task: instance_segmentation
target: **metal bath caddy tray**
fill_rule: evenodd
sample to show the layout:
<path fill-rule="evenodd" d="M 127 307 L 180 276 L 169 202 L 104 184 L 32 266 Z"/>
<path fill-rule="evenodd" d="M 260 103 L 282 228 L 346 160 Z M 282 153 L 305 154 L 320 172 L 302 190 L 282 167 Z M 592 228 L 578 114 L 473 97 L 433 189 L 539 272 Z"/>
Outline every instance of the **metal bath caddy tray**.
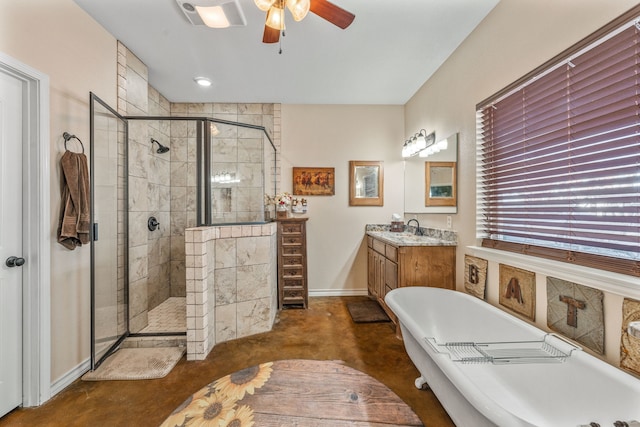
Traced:
<path fill-rule="evenodd" d="M 581 350 L 581 348 L 557 335 L 551 333 L 545 335 L 541 340 L 533 341 L 491 342 L 454 342 L 438 343 L 436 339 L 428 337 L 423 339 L 437 352 L 448 355 L 453 362 L 470 363 L 515 364 L 520 363 L 562 363 L 571 355 L 574 350 Z M 554 338 L 569 346 L 568 350 L 560 350 L 553 342 Z"/>

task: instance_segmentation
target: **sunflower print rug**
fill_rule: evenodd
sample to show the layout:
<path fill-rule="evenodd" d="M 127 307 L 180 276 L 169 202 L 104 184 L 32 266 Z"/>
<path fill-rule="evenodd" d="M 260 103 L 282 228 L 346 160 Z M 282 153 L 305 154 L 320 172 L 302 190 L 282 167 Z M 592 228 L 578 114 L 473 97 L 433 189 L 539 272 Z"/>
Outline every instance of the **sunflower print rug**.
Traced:
<path fill-rule="evenodd" d="M 169 415 L 160 427 L 212 426 L 220 427 L 303 426 L 307 427 L 322 426 L 328 427 L 377 425 L 398 426 L 423 426 L 422 422 L 408 406 L 387 387 L 370 376 L 347 366 L 341 361 L 282 360 L 249 367 L 221 378 L 209 384 L 192 395 Z"/>

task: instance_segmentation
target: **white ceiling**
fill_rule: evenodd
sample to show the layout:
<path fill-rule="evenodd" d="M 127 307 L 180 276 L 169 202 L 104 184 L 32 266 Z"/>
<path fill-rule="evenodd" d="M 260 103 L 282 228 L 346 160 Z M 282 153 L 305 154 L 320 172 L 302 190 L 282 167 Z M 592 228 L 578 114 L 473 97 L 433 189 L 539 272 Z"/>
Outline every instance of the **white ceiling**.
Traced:
<path fill-rule="evenodd" d="M 149 83 L 172 102 L 257 102 L 295 104 L 405 104 L 409 99 L 492 9 L 500 0 L 331 0 L 337 5 L 355 14 L 356 18 L 349 28 L 343 30 L 311 13 L 302 22 L 295 22 L 286 10 L 286 37 L 281 37 L 283 54 L 278 53 L 280 44 L 262 44 L 265 14 L 256 7 L 253 0 L 238 0 L 248 22 L 246 26 L 215 29 L 190 24 L 174 0 L 74 0 L 77 4 L 133 52 L 149 67 Z M 210 88 L 200 88 L 192 79 L 197 76 L 206 76 L 214 82 Z"/>

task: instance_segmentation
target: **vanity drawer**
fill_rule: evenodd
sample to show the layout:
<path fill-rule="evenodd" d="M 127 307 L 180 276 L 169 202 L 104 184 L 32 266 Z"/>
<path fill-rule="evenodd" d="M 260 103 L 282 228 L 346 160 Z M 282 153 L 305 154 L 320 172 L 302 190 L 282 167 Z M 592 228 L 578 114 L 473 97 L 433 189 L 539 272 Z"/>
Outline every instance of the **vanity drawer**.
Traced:
<path fill-rule="evenodd" d="M 299 277 L 285 277 L 282 281 L 282 288 L 283 290 L 288 289 L 293 289 L 304 290 L 304 279 L 303 279 Z"/>
<path fill-rule="evenodd" d="M 385 247 L 385 257 L 392 261 L 397 262 L 397 248 L 388 244 Z"/>
<path fill-rule="evenodd" d="M 282 237 L 282 241 L 283 245 L 302 245 L 303 240 L 303 236 L 299 235 L 283 235 Z"/>
<path fill-rule="evenodd" d="M 302 223 L 283 223 L 282 226 L 282 233 L 285 234 L 301 234 L 303 225 Z"/>
<path fill-rule="evenodd" d="M 304 253 L 302 245 L 290 245 L 288 246 L 284 246 L 282 249 L 282 254 L 283 256 L 290 255 L 304 255 Z"/>
<path fill-rule="evenodd" d="M 283 290 L 283 294 L 285 298 L 297 298 L 302 297 L 304 296 L 303 291 L 304 293 L 304 289 L 300 288 L 286 288 L 284 289 Z"/>
<path fill-rule="evenodd" d="M 377 252 L 383 255 L 385 254 L 385 243 L 379 240 L 373 239 L 373 249 Z"/>
<path fill-rule="evenodd" d="M 283 265 L 284 266 L 302 266 L 303 264 L 303 257 L 300 253 L 300 255 L 286 255 L 282 257 Z"/>
<path fill-rule="evenodd" d="M 303 290 L 295 290 L 297 291 L 290 290 L 292 291 L 285 290 L 282 297 L 284 304 L 304 304 L 305 294 Z"/>
<path fill-rule="evenodd" d="M 302 277 L 303 275 L 303 266 L 283 266 L 282 270 L 283 272 L 283 278 L 292 277 Z"/>

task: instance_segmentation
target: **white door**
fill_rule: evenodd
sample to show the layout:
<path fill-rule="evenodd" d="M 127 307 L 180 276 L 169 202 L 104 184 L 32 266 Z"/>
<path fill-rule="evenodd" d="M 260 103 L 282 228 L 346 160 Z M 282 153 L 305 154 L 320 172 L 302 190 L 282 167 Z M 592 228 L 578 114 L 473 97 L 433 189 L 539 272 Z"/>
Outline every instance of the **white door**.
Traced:
<path fill-rule="evenodd" d="M 0 70 L 0 417 L 22 404 L 22 271 L 21 264 L 25 262 L 22 256 L 22 176 L 23 99 L 23 83 L 24 82 Z"/>

